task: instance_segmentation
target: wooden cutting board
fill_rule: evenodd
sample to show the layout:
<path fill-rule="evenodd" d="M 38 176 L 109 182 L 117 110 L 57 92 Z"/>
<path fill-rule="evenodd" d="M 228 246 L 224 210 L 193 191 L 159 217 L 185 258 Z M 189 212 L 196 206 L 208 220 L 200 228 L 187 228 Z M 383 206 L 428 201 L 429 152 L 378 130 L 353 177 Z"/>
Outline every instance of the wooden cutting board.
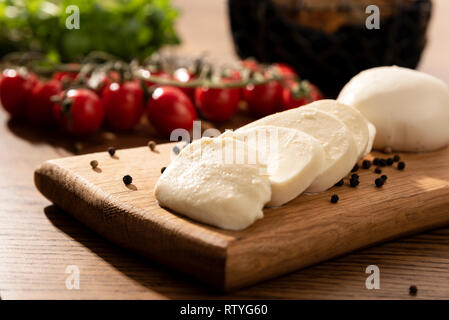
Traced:
<path fill-rule="evenodd" d="M 387 183 L 381 188 L 374 187 L 374 167 L 368 170 L 359 169 L 360 185 L 353 189 L 346 184 L 316 195 L 302 195 L 282 208 L 265 209 L 265 217 L 243 231 L 227 231 L 204 225 L 159 207 L 153 195 L 153 188 L 160 174 L 161 167 L 168 165 L 174 144 L 157 145 L 158 154 L 147 147 L 119 150 L 113 158 L 106 152 L 64 158 L 45 162 L 35 172 L 35 184 L 43 195 L 90 228 L 113 242 L 174 269 L 180 270 L 225 291 L 229 291 L 284 274 L 363 247 L 394 238 L 449 224 L 449 149 L 436 152 L 419 154 L 401 154 L 401 158 L 406 162 L 406 170 L 400 171 L 393 167 L 381 168 L 388 176 Z M 133 184 L 127 187 L 122 183 L 122 177 L 129 173 L 133 178 Z M 331 194 L 338 194 L 341 200 L 336 204 L 330 204 Z M 91 169 L 90 160 L 96 160 L 100 163 L 96 170 Z M 374 153 L 367 158 L 386 155 Z"/>

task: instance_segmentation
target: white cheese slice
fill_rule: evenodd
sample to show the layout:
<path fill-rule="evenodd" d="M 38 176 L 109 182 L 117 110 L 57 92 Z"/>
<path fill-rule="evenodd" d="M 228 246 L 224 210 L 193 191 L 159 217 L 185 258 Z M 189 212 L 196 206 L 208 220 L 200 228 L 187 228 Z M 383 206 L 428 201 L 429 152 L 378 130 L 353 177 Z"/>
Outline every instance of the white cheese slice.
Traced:
<path fill-rule="evenodd" d="M 344 123 L 333 116 L 327 113 L 313 109 L 306 109 L 301 107 L 274 114 L 260 119 L 242 127 L 235 131 L 238 132 L 254 127 L 265 125 L 269 125 L 296 129 L 304 132 L 319 140 L 325 151 L 325 158 L 323 171 L 306 191 L 311 192 L 319 192 L 327 190 L 337 182 L 348 174 L 358 159 L 357 147 L 351 133 Z"/>
<path fill-rule="evenodd" d="M 263 207 L 271 199 L 271 189 L 268 177 L 263 174 L 266 170 L 266 166 L 249 157 L 257 152 L 243 142 L 233 139 L 220 139 L 202 138 L 193 142 L 184 148 L 178 156 L 173 160 L 160 177 L 155 187 L 155 196 L 161 206 L 168 208 L 198 221 L 225 229 L 234 230 L 244 229 L 263 216 Z"/>
<path fill-rule="evenodd" d="M 374 148 L 381 150 L 389 147 L 396 151 L 410 151 L 414 152 L 435 150 L 447 146 L 449 142 L 449 88 L 446 83 L 430 75 L 414 70 L 394 66 L 390 67 L 379 67 L 366 70 L 358 74 L 348 82 L 339 94 L 338 100 L 356 108 L 376 127 L 377 133 L 374 142 Z"/>
<path fill-rule="evenodd" d="M 367 146 L 363 155 L 363 157 L 367 155 L 372 151 L 374 140 L 375 140 L 376 132 L 377 131 L 375 126 L 370 122 L 368 122 L 369 137 Z"/>
<path fill-rule="evenodd" d="M 316 101 L 305 106 L 302 108 L 311 108 L 315 109 L 332 114 L 344 123 L 351 132 L 356 143 L 359 156 L 361 159 L 365 154 L 369 140 L 369 133 L 368 122 L 366 118 L 356 109 L 345 104 L 337 102 L 336 100 L 325 99 Z"/>
<path fill-rule="evenodd" d="M 307 134 L 298 130 L 294 129 L 270 126 L 262 126 L 239 130 L 238 132 L 227 131 L 219 137 L 225 137 L 234 138 L 243 141 L 256 150 L 259 161 L 266 164 L 272 192 L 271 199 L 267 206 L 280 206 L 292 200 L 302 193 L 309 187 L 322 171 L 325 156 L 323 148 L 318 140 Z"/>

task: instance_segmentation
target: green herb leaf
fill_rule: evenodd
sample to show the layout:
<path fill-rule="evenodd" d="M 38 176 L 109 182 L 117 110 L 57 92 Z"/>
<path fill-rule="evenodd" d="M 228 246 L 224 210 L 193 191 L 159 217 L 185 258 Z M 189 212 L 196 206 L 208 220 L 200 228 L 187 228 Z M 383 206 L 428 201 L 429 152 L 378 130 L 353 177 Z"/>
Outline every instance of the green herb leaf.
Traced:
<path fill-rule="evenodd" d="M 105 51 L 124 60 L 142 59 L 150 55 L 166 44 L 179 44 L 179 39 L 173 25 L 179 13 L 172 6 L 170 0 L 20 0 L 0 0 L 0 57 L 12 51 L 39 51 L 51 57 L 51 61 L 66 62 L 79 61 L 91 51 Z M 77 5 L 80 11 L 80 29 L 66 29 L 66 20 L 70 14 L 65 13 L 68 5 Z"/>

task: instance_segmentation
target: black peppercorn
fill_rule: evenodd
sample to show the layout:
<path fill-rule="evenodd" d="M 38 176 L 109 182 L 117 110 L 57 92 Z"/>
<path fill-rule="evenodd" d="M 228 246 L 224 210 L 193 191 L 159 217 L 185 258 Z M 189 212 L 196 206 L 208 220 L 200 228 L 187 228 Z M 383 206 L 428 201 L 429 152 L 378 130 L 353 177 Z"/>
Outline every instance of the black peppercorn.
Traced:
<path fill-rule="evenodd" d="M 358 171 L 359 167 L 358 164 L 355 164 L 355 165 L 351 171 L 352 172 L 354 172 Z"/>
<path fill-rule="evenodd" d="M 180 151 L 179 147 L 175 146 L 174 148 L 173 146 L 173 152 L 177 155 L 178 155 Z"/>
<path fill-rule="evenodd" d="M 375 178 L 375 183 L 376 187 L 382 187 L 384 184 L 384 180 L 381 178 L 377 178 L 376 180 Z"/>
<path fill-rule="evenodd" d="M 153 151 L 155 150 L 156 146 L 156 142 L 154 141 L 149 141 L 148 143 L 148 147 Z"/>
<path fill-rule="evenodd" d="M 381 174 L 382 172 L 382 170 L 378 167 L 376 167 L 374 171 L 376 174 Z"/>
<path fill-rule="evenodd" d="M 393 160 L 395 162 L 399 162 L 400 158 L 400 156 L 398 155 L 394 155 Z"/>
<path fill-rule="evenodd" d="M 161 174 L 165 171 L 166 167 L 162 167 L 161 170 Z"/>
<path fill-rule="evenodd" d="M 379 160 L 381 159 L 377 158 L 374 158 L 373 161 L 373 165 L 377 165 L 375 166 L 379 165 Z"/>
<path fill-rule="evenodd" d="M 339 200 L 339 196 L 335 194 L 331 196 L 330 202 L 333 203 L 337 203 Z"/>
<path fill-rule="evenodd" d="M 394 163 L 393 158 L 389 158 L 385 160 L 387 161 L 386 162 L 388 166 L 394 165 L 392 164 Z"/>
<path fill-rule="evenodd" d="M 126 175 L 123 177 L 123 181 L 125 185 L 127 185 L 131 184 L 133 179 L 132 178 L 130 175 Z"/>
<path fill-rule="evenodd" d="M 344 184 L 344 180 L 342 178 L 341 180 L 337 182 L 334 186 L 342 186 Z"/>
<path fill-rule="evenodd" d="M 351 177 L 350 182 L 350 186 L 353 187 L 353 188 L 358 186 L 359 184 L 359 180 L 355 179 L 352 179 Z"/>
<path fill-rule="evenodd" d="M 359 177 L 359 175 L 357 174 L 352 174 L 351 177 L 351 179 L 358 179 Z"/>
<path fill-rule="evenodd" d="M 386 176 L 385 174 L 380 177 L 380 178 L 384 180 L 385 181 L 386 181 L 388 177 L 387 178 L 387 174 Z"/>
<path fill-rule="evenodd" d="M 403 170 L 405 167 L 405 163 L 402 161 L 400 161 L 397 166 L 398 171 L 399 170 Z"/>
<path fill-rule="evenodd" d="M 371 161 L 367 160 L 363 160 L 362 165 L 363 168 L 365 169 L 369 169 L 371 166 Z"/>
<path fill-rule="evenodd" d="M 414 296 L 417 295 L 418 290 L 417 286 L 413 285 L 412 284 L 409 288 L 409 294 Z"/>
<path fill-rule="evenodd" d="M 91 167 L 94 169 L 98 167 L 98 161 L 96 160 L 92 160 L 90 163 Z"/>
<path fill-rule="evenodd" d="M 386 159 L 380 159 L 379 162 L 379 166 L 384 167 L 388 164 L 387 163 Z"/>
<path fill-rule="evenodd" d="M 108 150 L 108 154 L 109 152 L 110 156 L 114 156 L 116 151 L 114 147 L 109 147 Z"/>

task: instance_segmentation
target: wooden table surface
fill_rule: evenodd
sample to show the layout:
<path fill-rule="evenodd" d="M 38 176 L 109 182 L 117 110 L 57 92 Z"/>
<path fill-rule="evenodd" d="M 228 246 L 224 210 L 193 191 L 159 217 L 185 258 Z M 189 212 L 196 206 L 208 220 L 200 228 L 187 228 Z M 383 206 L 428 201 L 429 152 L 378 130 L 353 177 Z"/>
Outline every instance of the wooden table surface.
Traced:
<path fill-rule="evenodd" d="M 55 132 L 32 129 L 23 124 L 8 120 L 6 113 L 1 109 L 0 114 L 0 275 L 0 295 L 2 299 L 198 299 L 206 298 L 291 299 L 409 299 L 408 289 L 411 284 L 418 286 L 418 295 L 414 298 L 449 299 L 449 228 L 441 229 L 369 248 L 269 281 L 241 290 L 225 296 L 183 275 L 121 249 L 101 238 L 51 204 L 38 193 L 33 182 L 33 170 L 43 161 L 73 154 L 74 146 L 78 141 L 62 137 Z M 181 51 L 191 55 L 206 51 L 219 62 L 229 62 L 235 59 L 227 26 L 225 1 L 190 0 L 186 1 L 176 0 L 175 4 L 181 9 L 182 13 L 178 28 L 184 41 Z M 447 36 L 449 29 L 449 2 L 445 0 L 435 1 L 434 16 L 429 32 L 429 44 L 424 54 L 420 69 L 437 76 L 449 83 L 449 42 Z M 101 134 L 88 141 L 82 141 L 81 153 L 102 150 L 111 145 L 121 148 L 145 145 L 151 135 L 149 131 L 142 129 L 136 134 Z M 380 290 L 368 290 L 365 286 L 367 275 L 364 270 L 370 265 L 377 265 L 380 270 Z M 76 265 L 80 271 L 80 289 L 66 289 L 66 267 Z"/>

